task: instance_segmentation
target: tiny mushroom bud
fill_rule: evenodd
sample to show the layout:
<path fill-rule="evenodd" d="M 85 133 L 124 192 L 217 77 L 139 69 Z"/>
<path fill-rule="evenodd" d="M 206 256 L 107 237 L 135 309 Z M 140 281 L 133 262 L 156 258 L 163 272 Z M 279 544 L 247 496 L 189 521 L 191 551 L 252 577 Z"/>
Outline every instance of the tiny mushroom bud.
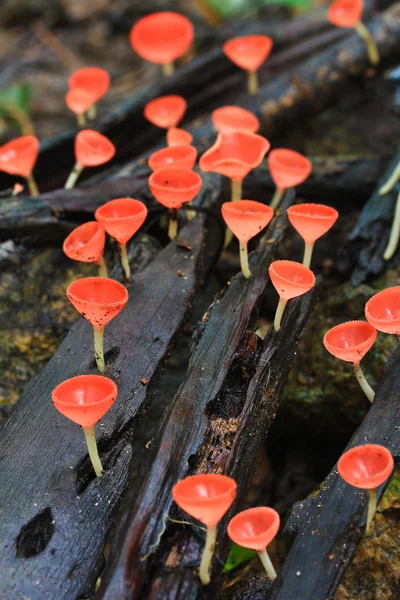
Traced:
<path fill-rule="evenodd" d="M 77 135 L 75 139 L 75 151 L 76 163 L 67 180 L 65 185 L 65 189 L 72 189 L 82 171 L 86 167 L 92 167 L 101 165 L 107 162 L 113 158 L 115 154 L 115 147 L 108 138 L 94 130 L 86 129 L 82 129 Z"/>
<path fill-rule="evenodd" d="M 126 305 L 128 301 L 128 293 L 125 287 L 118 282 L 108 278 L 98 277 L 90 277 L 76 280 L 68 287 L 66 293 L 69 300 L 79 313 L 87 319 L 92 324 L 94 331 L 94 345 L 95 357 L 98 370 L 103 373 L 105 368 L 103 344 L 104 330 L 105 325 L 111 321 Z"/>
<path fill-rule="evenodd" d="M 240 260 L 242 272 L 245 277 L 249 278 L 251 274 L 248 263 L 248 241 L 256 235 L 270 223 L 274 213 L 270 207 L 258 202 L 250 200 L 240 200 L 236 202 L 227 202 L 222 205 L 222 215 L 228 227 L 239 240 L 240 248 Z"/>
<path fill-rule="evenodd" d="M 172 492 L 173 498 L 180 508 L 190 515 L 206 525 L 206 540 L 201 562 L 199 574 L 202 584 L 207 585 L 210 581 L 210 569 L 216 541 L 216 528 L 219 522 L 232 504 L 236 495 L 237 485 L 232 478 L 217 474 L 200 474 L 185 478 L 177 483 L 173 488 Z"/>
<path fill-rule="evenodd" d="M 287 211 L 288 218 L 292 225 L 305 241 L 305 247 L 303 263 L 306 267 L 310 267 L 313 249 L 315 241 L 324 235 L 334 224 L 338 217 L 338 212 L 334 209 L 325 205 L 308 203 L 310 204 L 301 204 L 289 207 Z"/>
<path fill-rule="evenodd" d="M 323 343 L 327 351 L 337 358 L 353 364 L 353 368 L 357 379 L 362 389 L 370 402 L 373 402 L 375 394 L 373 390 L 366 380 L 361 367 L 360 362 L 373 345 L 376 339 L 377 331 L 369 322 L 355 320 L 343 323 L 330 329 L 324 336 Z"/>
<path fill-rule="evenodd" d="M 381 291 L 370 298 L 365 307 L 365 315 L 368 322 L 379 331 L 390 334 L 394 334 L 400 337 L 400 286 L 394 286 Z"/>
<path fill-rule="evenodd" d="M 269 154 L 268 159 L 268 165 L 271 176 L 276 186 L 276 189 L 270 205 L 275 211 L 278 208 L 287 188 L 296 186 L 306 180 L 312 172 L 312 164 L 306 157 L 299 153 L 288 149 L 274 149 Z"/>
<path fill-rule="evenodd" d="M 193 136 L 187 131 L 183 129 L 174 127 L 170 127 L 167 131 L 166 139 L 168 147 L 187 145 L 191 145 L 193 140 Z"/>
<path fill-rule="evenodd" d="M 335 0 L 329 7 L 327 15 L 329 21 L 335 26 L 347 28 L 354 28 L 366 44 L 367 48 L 368 58 L 373 65 L 377 65 L 380 61 L 379 52 L 375 42 L 371 34 L 361 20 L 364 7 L 364 3 L 363 0 Z"/>
<path fill-rule="evenodd" d="M 174 61 L 182 56 L 189 50 L 194 38 L 194 28 L 190 21 L 182 15 L 171 11 L 155 12 L 140 19 L 132 28 L 130 34 L 130 42 L 134 51 L 145 60 L 162 66 L 163 72 L 166 76 L 171 75 L 174 71 Z"/>
<path fill-rule="evenodd" d="M 126 246 L 127 242 L 133 237 L 143 224 L 147 216 L 148 211 L 144 203 L 138 200 L 127 198 L 120 198 L 109 201 L 95 211 L 95 217 L 96 219 L 110 236 L 117 240 L 119 246 L 121 263 L 127 280 L 129 281 L 130 277 L 130 268 Z"/>
<path fill-rule="evenodd" d="M 187 105 L 186 101 L 183 97 L 176 95 L 165 96 L 159 97 L 151 101 L 145 106 L 144 113 L 145 118 L 153 124 L 161 128 L 168 129 L 172 127 L 176 127 L 182 119 L 186 111 Z"/>
<path fill-rule="evenodd" d="M 66 104 L 70 110 L 76 114 L 77 120 L 79 127 L 84 127 L 86 123 L 85 114 L 88 110 L 93 104 L 94 98 L 87 90 L 79 88 L 75 88 L 68 91 L 65 97 Z"/>
<path fill-rule="evenodd" d="M 257 72 L 260 67 L 270 55 L 273 45 L 273 41 L 268 35 L 249 35 L 247 36 L 237 37 L 229 40 L 224 44 L 223 49 L 225 54 L 234 64 L 248 73 L 248 94 L 255 95 L 258 90 Z"/>
<path fill-rule="evenodd" d="M 20 176 L 26 179 L 31 196 L 39 195 L 39 191 L 36 183 L 33 177 L 32 172 L 39 154 L 39 141 L 37 137 L 33 135 L 28 135 L 16 138 L 0 147 L 0 170 L 12 175 Z"/>
<path fill-rule="evenodd" d="M 96 104 L 107 92 L 110 86 L 110 74 L 105 70 L 98 67 L 85 67 L 74 72 L 70 77 L 68 83 L 70 90 L 75 90 L 79 89 L 85 91 L 92 96 L 92 102 L 88 108 L 88 118 L 96 118 Z"/>
<path fill-rule="evenodd" d="M 346 483 L 355 487 L 367 490 L 369 495 L 368 513 L 365 534 L 367 536 L 371 535 L 373 520 L 376 512 L 377 504 L 377 488 L 385 482 L 390 476 L 394 467 L 394 461 L 392 455 L 389 450 L 380 445 L 374 444 L 367 444 L 355 447 L 345 452 L 340 458 L 337 466 L 339 474 Z"/>
<path fill-rule="evenodd" d="M 202 184 L 202 179 L 198 174 L 190 169 L 182 167 L 168 167 L 154 172 L 149 179 L 149 186 L 152 193 L 158 202 L 167 207 L 170 211 L 170 219 L 168 233 L 170 239 L 175 239 L 177 232 L 177 213 L 184 203 L 191 202 L 200 191 Z"/>
<path fill-rule="evenodd" d="M 269 270 L 269 274 L 271 281 L 278 293 L 280 298 L 276 312 L 274 322 L 274 327 L 275 331 L 279 331 L 282 317 L 287 301 L 291 299 L 307 293 L 315 284 L 315 277 L 313 273 L 310 269 L 299 263 L 287 260 L 279 260 L 271 263 Z"/>
<path fill-rule="evenodd" d="M 274 509 L 267 507 L 254 507 L 241 512 L 234 516 L 229 523 L 227 531 L 229 536 L 233 542 L 245 548 L 256 550 L 267 574 L 271 580 L 275 580 L 277 575 L 267 552 L 267 547 L 275 537 L 280 527 L 280 519 L 279 515 Z"/>
<path fill-rule="evenodd" d="M 103 473 L 102 465 L 98 452 L 94 428 L 96 423 L 101 419 L 115 402 L 118 392 L 116 384 L 109 378 L 97 375 L 81 375 L 67 380 L 57 386 L 52 393 L 52 401 L 55 408 L 63 415 L 82 427 L 85 437 L 91 462 L 97 477 L 101 477 Z"/>
<path fill-rule="evenodd" d="M 190 145 L 177 145 L 175 146 L 170 146 L 161 149 L 153 153 L 149 158 L 148 163 L 151 170 L 156 171 L 163 168 L 170 167 L 185 167 L 191 169 L 194 167 L 197 157 L 197 151 L 195 147 Z"/>
<path fill-rule="evenodd" d="M 260 122 L 254 114 L 247 110 L 237 106 L 225 106 L 212 111 L 211 118 L 215 128 L 220 133 L 230 133 L 233 131 L 246 131 L 252 133 L 256 133 L 260 126 Z"/>
<path fill-rule="evenodd" d="M 66 255 L 73 260 L 91 263 L 97 263 L 99 267 L 99 276 L 104 277 L 108 277 L 107 268 L 103 256 L 106 237 L 105 231 L 101 225 L 97 221 L 92 221 L 83 224 L 72 231 L 65 240 L 63 246 L 63 250 Z"/>

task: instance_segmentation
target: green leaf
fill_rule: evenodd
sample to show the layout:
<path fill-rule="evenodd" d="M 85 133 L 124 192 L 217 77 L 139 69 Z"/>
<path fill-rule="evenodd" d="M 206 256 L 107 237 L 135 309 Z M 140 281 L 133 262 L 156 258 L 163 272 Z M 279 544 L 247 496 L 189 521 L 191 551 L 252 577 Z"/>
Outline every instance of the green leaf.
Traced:
<path fill-rule="evenodd" d="M 29 115 L 29 113 L 32 97 L 32 89 L 27 83 L 14 85 L 4 90 L 0 91 L 0 118 L 8 115 L 7 107 L 7 103 L 11 103 L 15 105 Z"/>
<path fill-rule="evenodd" d="M 226 562 L 224 567 L 224 571 L 229 572 L 235 569 L 241 565 L 246 563 L 253 559 L 256 555 L 256 551 L 250 549 L 244 548 L 236 544 L 233 544 L 230 551 Z"/>
<path fill-rule="evenodd" d="M 255 12 L 263 6 L 270 4 L 278 4 L 292 8 L 308 9 L 312 8 L 312 0 L 204 0 L 205 3 L 216 13 L 223 19 L 229 18 L 235 16 L 240 16 L 245 17 Z"/>

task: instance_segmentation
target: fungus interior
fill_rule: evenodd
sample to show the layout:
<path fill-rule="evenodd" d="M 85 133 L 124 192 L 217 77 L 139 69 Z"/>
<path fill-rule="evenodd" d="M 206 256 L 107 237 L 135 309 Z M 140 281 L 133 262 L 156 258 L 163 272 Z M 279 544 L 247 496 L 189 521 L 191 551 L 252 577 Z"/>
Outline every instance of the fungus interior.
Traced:
<path fill-rule="evenodd" d="M 273 47 L 273 41 L 268 35 L 249 35 L 230 39 L 224 44 L 223 49 L 226 56 L 236 65 L 240 68 L 248 72 L 248 91 L 250 95 L 254 95 L 258 92 L 257 71 L 265 61 L 268 57 Z"/>
<path fill-rule="evenodd" d="M 103 277 L 107 277 L 107 270 L 103 256 L 106 237 L 104 228 L 97 221 L 90 221 L 74 229 L 67 237 L 64 241 L 63 248 L 64 253 L 71 259 L 83 262 L 96 262 L 99 266 L 99 275 Z"/>
<path fill-rule="evenodd" d="M 271 176 L 276 186 L 276 191 L 270 205 L 274 210 L 278 207 L 282 199 L 287 188 L 296 186 L 308 178 L 312 170 L 312 164 L 305 156 L 295 151 L 288 149 L 279 148 L 271 151 L 268 156 L 268 165 Z"/>
<path fill-rule="evenodd" d="M 195 147 L 190 145 L 176 145 L 160 149 L 151 155 L 148 162 L 150 169 L 154 171 L 170 166 L 191 168 L 192 170 L 195 165 L 197 157 L 197 151 Z"/>
<path fill-rule="evenodd" d="M 272 262 L 269 268 L 269 274 L 271 281 L 278 293 L 280 297 L 274 321 L 274 327 L 275 331 L 279 331 L 282 316 L 288 300 L 301 295 L 309 291 L 315 285 L 315 277 L 311 270 L 303 265 L 294 261 L 282 260 Z"/>
<path fill-rule="evenodd" d="M 325 234 L 334 224 L 339 216 L 337 211 L 330 207 L 324 205 L 311 203 L 309 204 L 301 204 L 289 207 L 287 211 L 288 218 L 292 225 L 305 241 L 305 248 L 303 260 L 303 264 L 309 268 L 311 262 L 312 254 L 315 241 Z"/>
<path fill-rule="evenodd" d="M 243 108 L 236 106 L 226 106 L 213 110 L 211 118 L 216 130 L 221 133 L 230 133 L 237 130 L 250 132 L 251 133 L 256 133 L 260 126 L 260 122 L 254 114 Z"/>
<path fill-rule="evenodd" d="M 39 141 L 37 137 L 33 135 L 26 135 L 14 139 L 0 147 L 0 170 L 12 175 L 20 176 L 26 179 L 31 196 L 39 195 L 39 191 L 32 172 L 39 154 Z"/>
<path fill-rule="evenodd" d="M 76 163 L 67 180 L 65 185 L 65 189 L 72 189 L 84 167 L 92 167 L 101 165 L 107 162 L 113 158 L 116 151 L 115 147 L 107 137 L 94 130 L 88 129 L 82 129 L 77 135 L 75 139 L 75 151 Z"/>
<path fill-rule="evenodd" d="M 146 104 L 144 111 L 144 115 L 147 120 L 158 127 L 168 129 L 172 127 L 176 127 L 182 119 L 186 111 L 187 103 L 183 97 L 178 95 L 169 95 L 165 96 L 159 97 Z"/>
<path fill-rule="evenodd" d="M 370 299 L 366 304 L 365 311 L 365 315 L 368 322 L 379 331 L 392 334 L 400 335 L 400 286 L 395 286 L 381 291 L 374 295 Z"/>

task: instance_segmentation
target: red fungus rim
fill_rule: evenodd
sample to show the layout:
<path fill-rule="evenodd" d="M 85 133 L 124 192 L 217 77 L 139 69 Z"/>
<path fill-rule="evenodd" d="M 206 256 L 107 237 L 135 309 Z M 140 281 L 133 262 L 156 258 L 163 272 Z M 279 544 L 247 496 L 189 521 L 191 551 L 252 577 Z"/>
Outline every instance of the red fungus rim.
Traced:
<path fill-rule="evenodd" d="M 200 157 L 199 166 L 205 172 L 213 171 L 215 167 L 229 163 L 232 165 L 242 165 L 251 170 L 260 165 L 265 155 L 270 150 L 270 142 L 265 138 L 257 134 L 244 131 L 240 131 L 236 130 L 229 133 L 219 133 L 216 142 Z M 245 161 L 236 154 L 232 153 L 228 156 L 218 157 L 220 148 L 224 142 L 228 141 L 228 138 L 238 138 L 236 141 L 236 146 L 240 146 L 244 141 L 250 144 L 251 142 L 259 144 L 260 149 L 253 161 Z M 216 154 L 218 158 L 213 161 L 209 158 Z"/>
<path fill-rule="evenodd" d="M 237 513 L 229 522 L 227 530 L 229 536 L 233 541 L 241 546 L 240 539 L 243 543 L 243 547 L 251 547 L 244 544 L 250 541 L 252 549 L 256 544 L 260 549 L 265 549 L 272 541 L 276 536 L 280 527 L 280 517 L 276 510 L 270 507 L 254 507 Z M 240 528 L 245 523 L 253 520 L 244 518 L 248 515 L 255 516 L 262 514 L 272 518 L 270 526 L 258 534 L 251 537 L 244 537 L 238 533 L 231 531 L 236 526 Z M 264 544 L 264 539 L 269 531 L 272 530 L 273 534 L 270 540 L 267 544 Z"/>
<path fill-rule="evenodd" d="M 308 284 L 297 282 L 293 282 L 293 280 L 289 279 L 276 270 L 276 266 L 278 265 L 283 267 L 285 265 L 296 266 L 296 270 L 297 269 L 309 277 L 310 279 L 309 283 L 313 282 L 311 288 L 315 283 L 315 276 L 313 272 L 308 268 L 301 264 L 295 261 L 282 260 L 273 261 L 270 265 L 269 270 L 273 272 L 275 276 L 283 281 L 292 285 L 295 283 L 296 286 L 300 288 L 308 288 Z"/>
<path fill-rule="evenodd" d="M 400 286 L 393 286 L 380 291 L 372 296 L 367 302 L 365 306 L 365 315 L 368 322 L 372 321 L 379 325 L 386 325 L 384 332 L 393 324 L 397 330 L 400 334 L 400 310 L 399 315 L 396 319 L 391 319 L 386 316 L 386 317 L 374 314 L 372 314 L 371 307 L 374 309 L 377 301 L 380 305 L 382 298 L 394 296 L 399 299 L 399 307 L 400 305 Z M 383 312 L 381 308 L 379 312 Z M 398 323 L 397 327 L 394 325 Z M 375 327 L 378 329 L 380 327 Z"/>
<path fill-rule="evenodd" d="M 377 444 L 364 444 L 347 450 L 339 459 L 337 467 L 339 474 L 346 483 L 360 489 L 375 489 L 384 483 L 388 479 L 392 472 L 394 467 L 394 460 L 390 451 L 384 446 Z M 360 462 L 363 458 L 363 455 L 367 455 L 369 451 L 381 452 L 387 460 L 387 465 L 383 468 L 372 475 L 358 479 L 356 484 L 354 476 L 349 476 L 347 462 L 355 456 L 360 456 Z M 354 482 L 350 483 L 350 478 Z M 369 480 L 371 483 L 367 484 Z"/>
<path fill-rule="evenodd" d="M 87 277 L 85 278 L 81 278 L 76 280 L 69 285 L 66 291 L 67 296 L 75 297 L 80 303 L 84 303 L 92 306 L 105 307 L 117 307 L 128 302 L 128 291 L 122 284 L 110 278 L 102 277 Z M 89 300 L 77 295 L 74 291 L 75 287 L 81 286 L 90 282 L 104 284 L 109 287 L 113 287 L 114 289 L 118 289 L 123 293 L 123 297 L 119 300 L 111 302 L 98 302 L 93 300 Z"/>
<path fill-rule="evenodd" d="M 346 322 L 337 325 L 328 330 L 323 339 L 323 343 L 327 351 L 336 357 L 347 362 L 358 362 L 351 360 L 347 360 L 336 355 L 348 351 L 349 353 L 362 351 L 360 354 L 359 360 L 361 360 L 373 345 L 377 336 L 377 331 L 369 322 L 360 320 L 354 320 Z M 329 338 L 333 335 L 337 334 L 339 331 L 354 330 L 354 327 L 364 328 L 366 332 L 369 331 L 369 335 L 361 342 L 347 346 L 339 346 L 329 341 Z M 338 351 L 336 353 L 332 352 L 331 349 Z"/>
<path fill-rule="evenodd" d="M 101 224 L 96 221 L 89 221 L 75 228 L 65 239 L 63 243 L 63 250 L 66 255 L 69 256 L 69 254 L 79 254 L 80 250 L 85 248 L 89 244 L 93 242 L 97 237 L 102 238 L 98 241 L 102 241 L 104 237 L 104 242 L 102 245 L 103 247 L 100 254 L 102 255 L 103 253 L 105 242 L 105 231 Z M 79 241 L 79 236 L 84 234 L 88 230 L 90 231 L 91 227 L 94 230 L 91 236 L 87 241 L 83 242 L 80 248 L 75 249 L 68 247 L 71 242 L 76 240 Z M 92 261 L 96 263 L 96 260 Z"/>
<path fill-rule="evenodd" d="M 147 120 L 153 124 L 161 128 L 168 129 L 171 127 L 176 127 L 183 118 L 187 109 L 187 101 L 182 96 L 175 94 L 169 94 L 171 95 L 160 96 L 152 100 L 145 105 L 144 111 L 144 115 Z M 166 120 L 169 120 L 169 125 L 165 125 Z M 164 124 L 160 124 L 161 120 Z"/>
<path fill-rule="evenodd" d="M 149 157 L 148 164 L 150 168 L 154 171 L 169 167 L 179 166 L 175 164 L 184 161 L 192 161 L 194 167 L 197 157 L 197 150 L 194 146 L 187 144 L 189 145 L 178 145 L 168 146 L 155 152 Z M 175 153 L 177 156 L 173 158 L 171 162 L 160 162 L 165 166 L 157 168 L 157 162 L 161 160 L 166 156 L 166 157 L 174 155 Z"/>
<path fill-rule="evenodd" d="M 250 133 L 256 133 L 260 127 L 260 123 L 257 117 L 250 111 L 238 106 L 228 105 L 214 110 L 211 115 L 212 121 L 216 130 L 221 133 L 226 133 L 234 131 L 246 131 Z M 241 118 L 247 123 L 241 126 L 237 124 Z M 229 124 L 229 119 L 232 119 L 234 124 Z"/>
<path fill-rule="evenodd" d="M 70 378 L 64 381 L 57 385 L 54 389 L 52 393 L 52 401 L 54 405 L 56 403 L 62 406 L 74 407 L 79 408 L 79 407 L 83 408 L 100 404 L 107 402 L 115 396 L 119 395 L 117 386 L 114 381 L 107 377 L 99 375 L 91 374 L 87 375 L 81 375 Z M 58 394 L 59 390 L 66 386 L 72 381 L 83 380 L 81 379 L 90 380 L 96 379 L 97 381 L 101 380 L 104 385 L 109 384 L 110 390 L 107 395 L 100 400 L 93 402 L 86 402 L 81 405 L 77 405 L 73 403 L 69 402 L 65 402 L 59 399 Z"/>
<path fill-rule="evenodd" d="M 149 185 L 151 184 L 154 188 L 165 191 L 168 190 L 169 192 L 173 191 L 180 192 L 193 192 L 202 184 L 202 180 L 200 176 L 194 171 L 188 168 L 184 167 L 172 167 L 163 168 L 153 172 L 149 178 Z M 187 176 L 192 178 L 192 183 L 184 187 L 176 186 L 173 187 L 165 183 L 159 181 L 160 178 L 162 180 L 176 170 L 184 171 Z"/>
<path fill-rule="evenodd" d="M 86 167 L 97 166 L 109 161 L 115 156 L 116 149 L 113 143 L 105 136 L 95 130 L 89 129 L 80 130 L 75 139 L 75 152 L 77 160 L 81 165 Z M 82 153 L 90 157 L 99 159 L 92 163 L 91 159 L 88 163 L 85 158 L 85 162 L 79 161 L 79 158 L 82 158 Z M 101 144 L 101 150 L 96 149 L 96 146 Z M 99 163 L 100 157 L 102 162 Z"/>
<path fill-rule="evenodd" d="M 173 497 L 178 506 L 181 498 L 186 502 L 189 502 L 205 504 L 213 503 L 230 495 L 237 490 L 237 483 L 231 477 L 221 474 L 205 473 L 207 474 L 198 474 L 186 477 L 175 484 L 172 491 Z M 222 493 L 216 495 L 199 498 L 198 497 L 194 498 L 191 494 L 185 494 L 182 490 L 188 483 L 192 483 L 195 485 L 197 480 L 200 483 L 205 479 L 210 482 L 214 481 L 223 482 L 227 485 L 227 489 Z"/>
<path fill-rule="evenodd" d="M 105 223 L 115 223 L 120 221 L 135 220 L 147 216 L 148 210 L 145 204 L 139 200 L 131 198 L 117 198 L 107 202 L 96 210 L 95 215 L 96 219 L 98 215 Z M 116 207 L 121 206 L 125 206 L 129 204 L 132 208 L 135 207 L 138 209 L 135 213 L 116 216 L 110 216 L 103 213 L 112 206 Z"/>
<path fill-rule="evenodd" d="M 288 208 L 286 212 L 290 215 L 293 215 L 314 220 L 332 220 L 333 218 L 337 219 L 339 215 L 338 211 L 335 209 L 326 205 L 314 203 L 306 203 L 304 204 L 299 204 Z M 314 212 L 307 212 L 309 211 L 316 211 Z"/>

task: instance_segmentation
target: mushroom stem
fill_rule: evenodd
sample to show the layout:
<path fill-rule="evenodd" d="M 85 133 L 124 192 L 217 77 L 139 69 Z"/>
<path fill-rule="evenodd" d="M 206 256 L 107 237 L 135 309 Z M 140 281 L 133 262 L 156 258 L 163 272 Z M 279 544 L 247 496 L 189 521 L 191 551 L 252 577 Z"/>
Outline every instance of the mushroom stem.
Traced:
<path fill-rule="evenodd" d="M 120 258 L 121 264 L 123 268 L 126 280 L 129 281 L 131 276 L 130 266 L 128 257 L 127 252 L 127 247 L 125 242 L 125 244 L 121 243 L 120 245 L 119 243 Z"/>
<path fill-rule="evenodd" d="M 258 555 L 260 559 L 269 578 L 273 581 L 276 579 L 277 575 L 275 570 L 270 559 L 266 549 L 263 550 L 258 552 Z"/>
<path fill-rule="evenodd" d="M 313 251 L 314 243 L 315 242 L 307 242 L 306 241 L 305 246 L 303 261 L 303 265 L 307 267 L 308 268 L 310 268 L 311 260 Z"/>
<path fill-rule="evenodd" d="M 76 115 L 78 127 L 82 128 L 86 126 L 86 120 L 85 115 L 83 112 L 82 114 L 78 114 Z"/>
<path fill-rule="evenodd" d="M 276 210 L 279 206 L 283 198 L 286 191 L 286 189 L 284 188 L 278 188 L 278 186 L 275 190 L 273 197 L 270 203 L 270 207 L 274 210 Z"/>
<path fill-rule="evenodd" d="M 188 221 L 190 221 L 195 217 L 196 213 L 195 211 L 188 208 L 186 210 L 186 217 Z M 191 206 L 192 204 L 192 202 L 190 202 L 189 201 L 188 206 Z"/>
<path fill-rule="evenodd" d="M 99 271 L 99 277 L 108 277 L 108 272 L 106 264 L 104 259 L 105 258 L 101 257 L 98 263 Z"/>
<path fill-rule="evenodd" d="M 236 201 L 241 200 L 242 196 L 242 186 L 243 180 L 237 180 L 239 181 L 231 180 L 231 201 Z"/>
<path fill-rule="evenodd" d="M 92 105 L 91 105 L 87 111 L 87 116 L 89 120 L 93 120 L 96 119 L 97 115 L 97 108 L 95 103 Z"/>
<path fill-rule="evenodd" d="M 39 191 L 38 187 L 34 178 L 32 174 L 31 173 L 26 179 L 28 186 L 29 191 L 32 197 L 33 196 L 38 196 L 40 192 Z"/>
<path fill-rule="evenodd" d="M 82 165 L 77 162 L 74 166 L 67 180 L 65 185 L 65 189 L 71 189 L 75 186 L 76 182 L 84 168 L 83 165 Z"/>
<path fill-rule="evenodd" d="M 212 527 L 208 526 L 206 532 L 206 539 L 204 548 L 201 560 L 199 572 L 200 579 L 203 585 L 206 585 L 210 583 L 210 571 L 211 563 L 215 547 L 216 539 L 216 527 Z"/>
<path fill-rule="evenodd" d="M 258 91 L 258 80 L 257 71 L 248 71 L 248 91 L 249 95 L 256 95 Z"/>
<path fill-rule="evenodd" d="M 369 497 L 368 510 L 367 523 L 366 525 L 365 536 L 369 537 L 372 533 L 373 528 L 372 526 L 377 507 L 377 498 L 376 489 L 368 490 Z"/>
<path fill-rule="evenodd" d="M 244 276 L 247 279 L 251 277 L 251 272 L 249 268 L 248 259 L 248 245 L 247 241 L 240 241 L 240 259 L 241 269 Z"/>
<path fill-rule="evenodd" d="M 95 435 L 94 426 L 92 427 L 82 427 L 85 437 L 90 459 L 95 472 L 97 477 L 101 477 L 103 474 L 103 470 L 99 454 Z"/>
<path fill-rule="evenodd" d="M 103 346 L 104 331 L 104 327 L 100 328 L 94 327 L 94 346 L 95 358 L 97 366 L 100 373 L 104 373 L 105 369 L 104 353 Z"/>
<path fill-rule="evenodd" d="M 392 226 L 387 247 L 386 248 L 383 256 L 385 260 L 390 260 L 393 256 L 396 251 L 398 244 L 400 236 L 400 191 L 396 201 L 395 209 Z"/>
<path fill-rule="evenodd" d="M 367 381 L 363 373 L 360 363 L 354 363 L 353 366 L 356 377 L 362 389 L 370 402 L 372 403 L 374 399 L 375 395 L 374 391 Z"/>
<path fill-rule="evenodd" d="M 168 236 L 170 240 L 174 240 L 176 237 L 178 232 L 178 228 L 177 211 L 174 209 L 170 211 L 170 216 L 168 230 Z"/>
<path fill-rule="evenodd" d="M 174 74 L 175 70 L 174 64 L 175 63 L 172 62 L 168 63 L 162 64 L 162 72 L 164 76 L 169 76 L 173 74 Z"/>
<path fill-rule="evenodd" d="M 391 191 L 395 185 L 396 185 L 400 178 L 400 162 L 399 162 L 394 169 L 390 176 L 380 189 L 379 191 L 379 195 L 384 195 Z"/>
<path fill-rule="evenodd" d="M 374 39 L 369 31 L 361 21 L 355 25 L 355 29 L 360 36 L 365 42 L 367 47 L 367 51 L 368 57 L 373 66 L 379 64 L 380 58 L 378 49 Z"/>
<path fill-rule="evenodd" d="M 276 311 L 274 322 L 274 328 L 276 332 L 279 331 L 281 323 L 282 316 L 286 306 L 287 302 L 287 300 L 280 298 Z"/>

